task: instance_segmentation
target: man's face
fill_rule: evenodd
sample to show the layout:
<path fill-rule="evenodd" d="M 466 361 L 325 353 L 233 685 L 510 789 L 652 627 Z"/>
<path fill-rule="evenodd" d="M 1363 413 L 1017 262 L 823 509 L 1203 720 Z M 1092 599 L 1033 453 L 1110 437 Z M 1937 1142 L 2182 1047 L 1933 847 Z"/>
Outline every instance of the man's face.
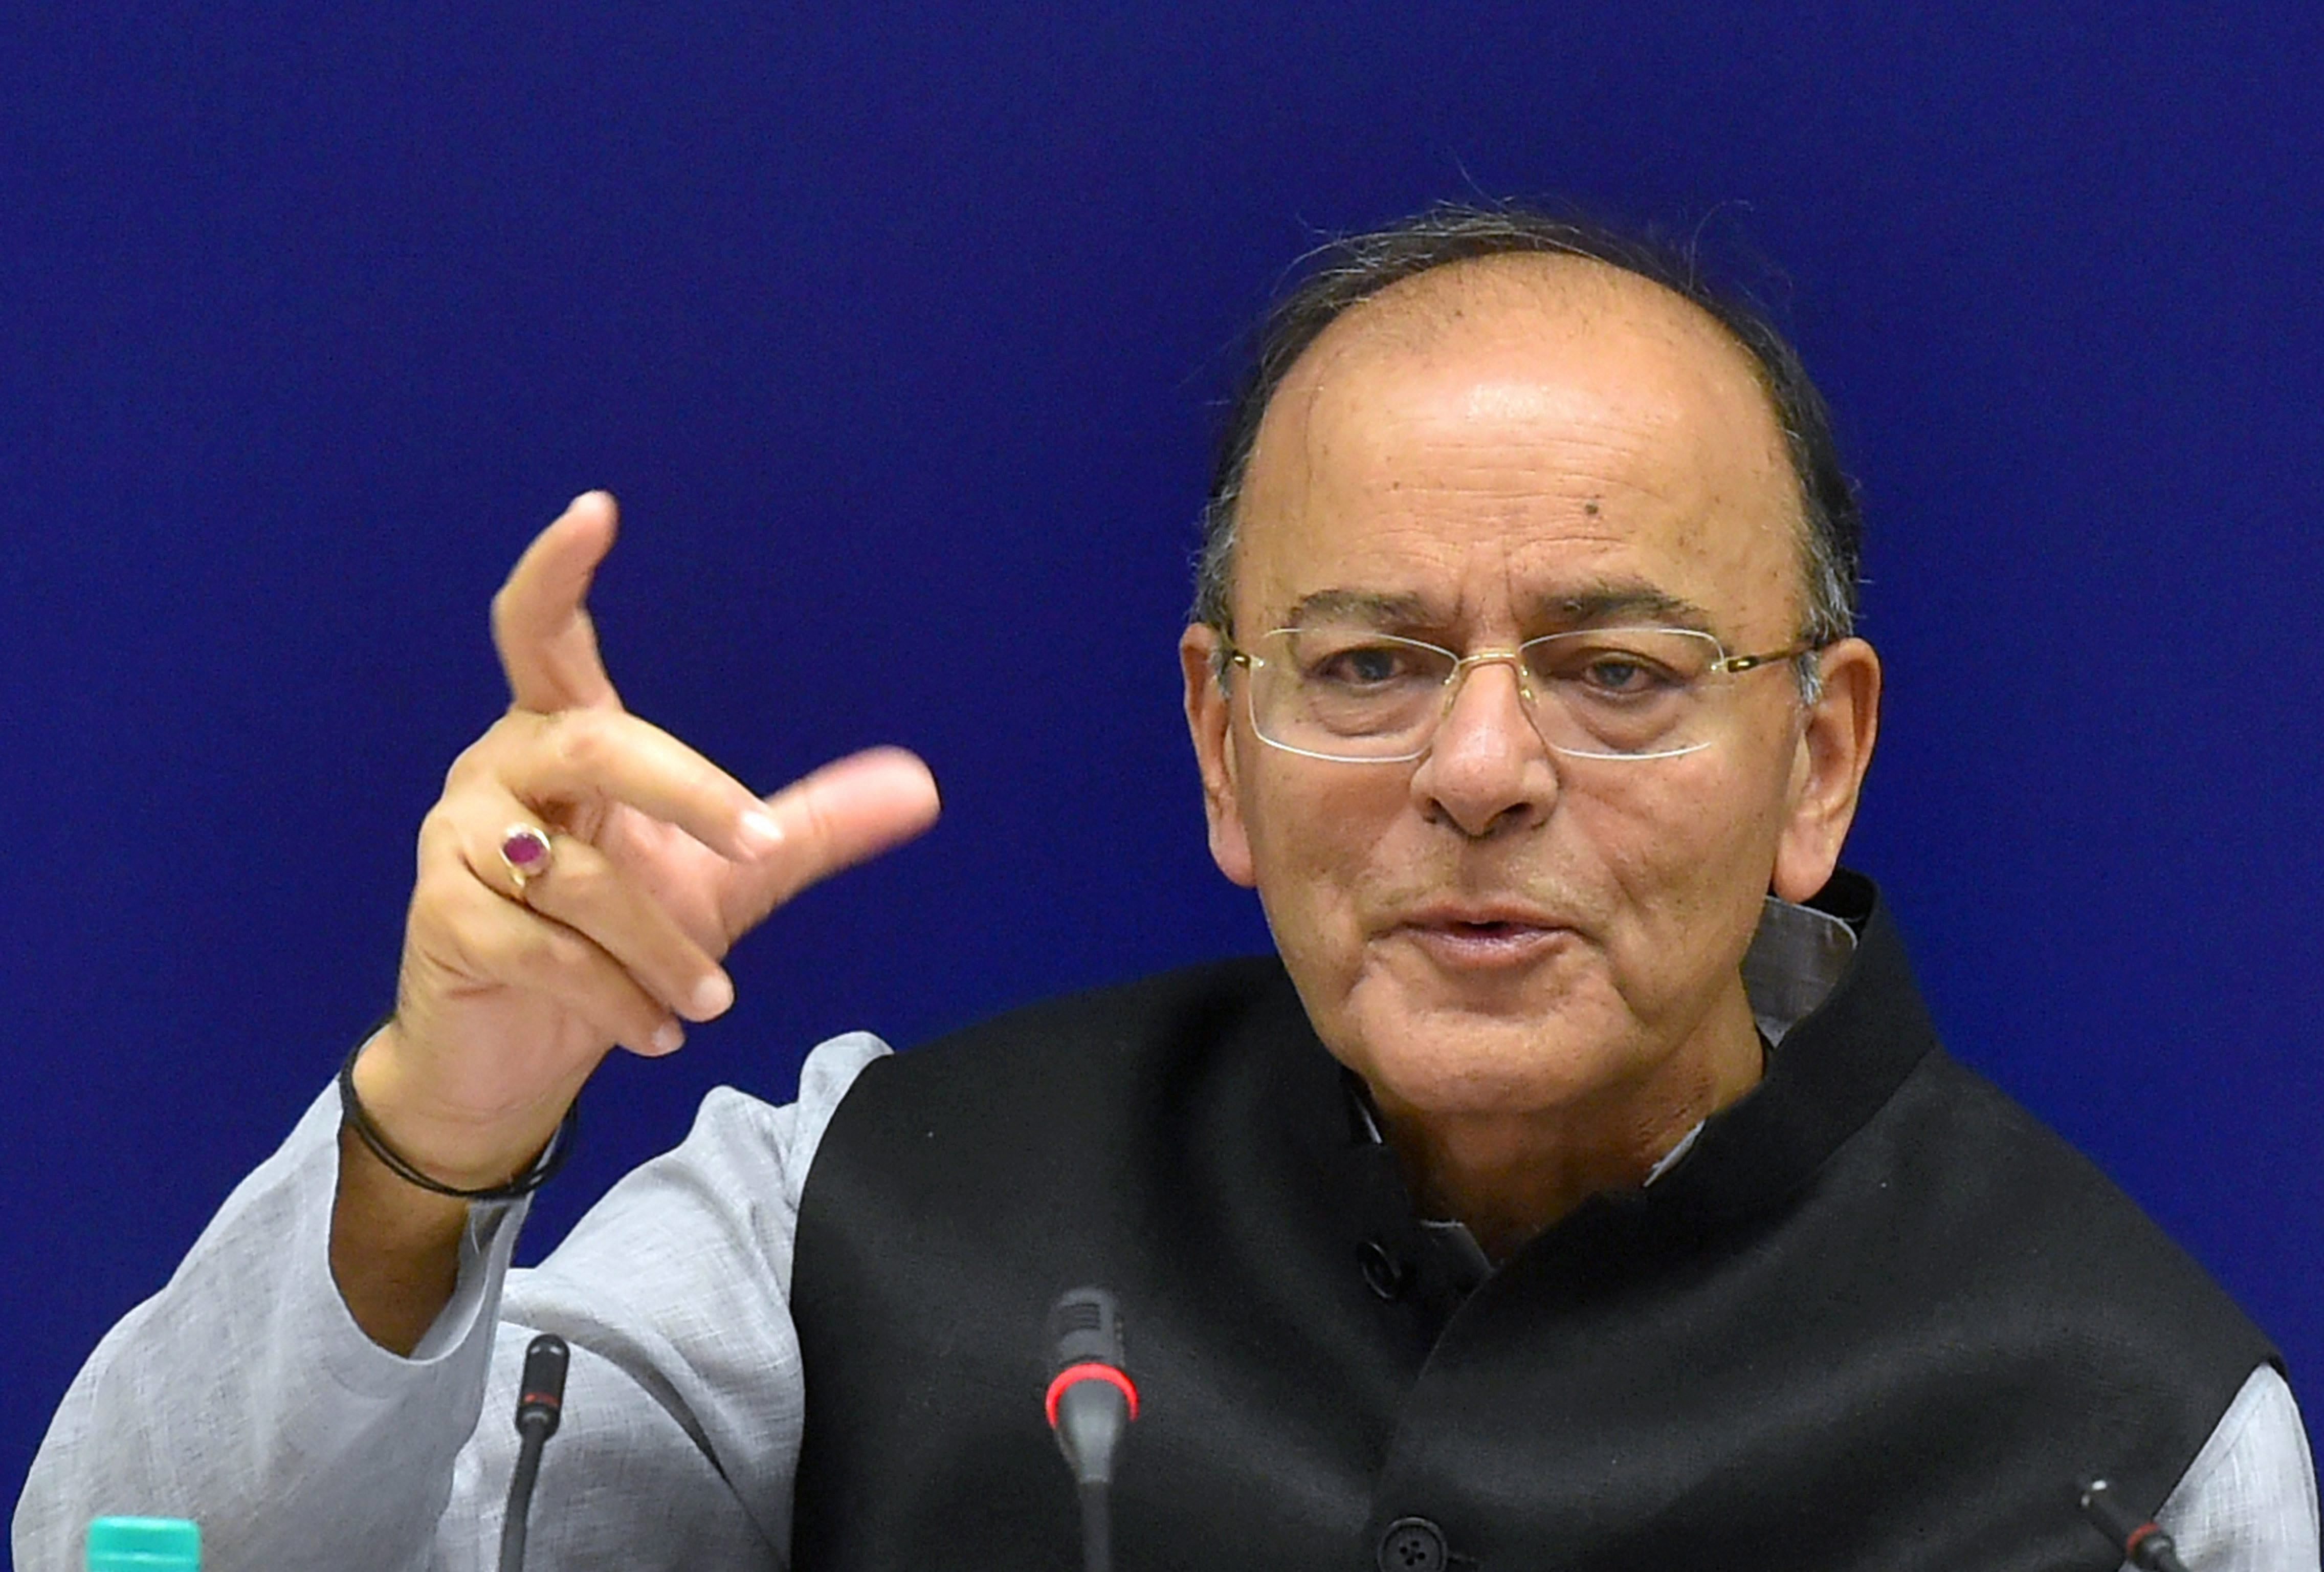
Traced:
<path fill-rule="evenodd" d="M 1256 886 L 1283 957 L 1323 1040 L 1391 1109 L 1457 1115 L 1622 1105 L 1654 1082 L 1709 1077 L 1709 1043 L 1750 1033 L 1738 967 L 1771 883 L 1796 899 L 1820 887 L 1833 865 L 1871 738 L 1863 682 L 1843 681 L 1862 713 L 1860 748 L 1838 759 L 1784 664 L 1712 681 L 1712 743 L 1693 754 L 1653 760 L 1581 759 L 1551 753 L 1532 725 L 1508 664 L 1471 670 L 1423 759 L 1401 763 L 1323 762 L 1268 747 L 1252 732 L 1241 671 L 1213 680 L 1209 630 L 1191 629 L 1183 652 L 1218 862 L 1230 877 Z M 1571 259 L 1507 258 L 1446 268 L 1395 287 L 1338 321 L 1296 365 L 1267 412 L 1240 507 L 1232 626 L 1243 642 L 1307 619 L 1328 599 L 1374 628 L 1471 654 L 1576 626 L 1683 625 L 1715 634 L 1733 654 L 1789 648 L 1802 620 L 1798 489 L 1768 403 L 1741 351 L 1693 308 L 1638 279 Z"/>

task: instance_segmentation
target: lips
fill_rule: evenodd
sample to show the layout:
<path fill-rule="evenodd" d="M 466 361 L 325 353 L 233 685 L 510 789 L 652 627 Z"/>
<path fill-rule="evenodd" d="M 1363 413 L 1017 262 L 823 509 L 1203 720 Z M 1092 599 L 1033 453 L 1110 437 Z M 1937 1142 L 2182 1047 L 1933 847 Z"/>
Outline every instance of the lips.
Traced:
<path fill-rule="evenodd" d="M 1530 964 L 1574 938 L 1573 928 L 1553 915 L 1533 908 L 1499 904 L 1451 903 L 1433 906 L 1406 914 L 1395 927 L 1393 933 L 1412 942 L 1440 965 L 1453 970 L 1493 970 Z"/>
<path fill-rule="evenodd" d="M 1398 926 L 1449 929 L 1542 929 L 1571 928 L 1572 924 L 1554 913 L 1525 902 L 1500 901 L 1453 901 L 1433 902 L 1400 914 Z"/>

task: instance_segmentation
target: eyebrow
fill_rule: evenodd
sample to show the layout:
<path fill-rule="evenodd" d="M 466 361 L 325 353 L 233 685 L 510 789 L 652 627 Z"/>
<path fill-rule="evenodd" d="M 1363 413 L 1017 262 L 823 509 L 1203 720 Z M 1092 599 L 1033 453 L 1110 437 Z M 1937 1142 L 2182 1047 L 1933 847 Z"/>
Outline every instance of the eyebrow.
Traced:
<path fill-rule="evenodd" d="M 1309 593 L 1293 604 L 1283 625 L 1307 626 L 1322 622 L 1342 621 L 1379 625 L 1418 625 L 1433 623 L 1428 601 L 1416 593 L 1393 594 L 1346 588 L 1333 588 Z"/>
<path fill-rule="evenodd" d="M 1529 604 L 1530 622 L 1558 627 L 1606 626 L 1642 617 L 1662 625 L 1708 631 L 1712 619 L 1703 606 L 1641 580 L 1607 580 L 1587 584 L 1561 593 L 1537 597 Z M 1323 622 L 1352 622 L 1378 627 L 1437 627 L 1450 620 L 1428 598 L 1415 593 L 1394 593 L 1338 587 L 1310 592 L 1293 605 L 1281 625 L 1305 626 Z"/>
<path fill-rule="evenodd" d="M 1641 581 L 1606 581 L 1535 601 L 1535 610 L 1547 620 L 1566 626 L 1605 625 L 1641 617 L 1651 617 L 1656 624 L 1708 631 L 1712 619 L 1706 609 L 1692 601 Z"/>

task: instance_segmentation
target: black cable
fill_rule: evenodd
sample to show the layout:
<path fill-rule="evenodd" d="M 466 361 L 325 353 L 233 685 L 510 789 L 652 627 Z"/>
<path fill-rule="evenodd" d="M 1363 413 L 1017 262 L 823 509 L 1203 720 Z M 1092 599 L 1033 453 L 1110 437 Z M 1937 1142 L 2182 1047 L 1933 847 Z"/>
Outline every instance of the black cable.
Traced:
<path fill-rule="evenodd" d="M 499 1563 L 500 1572 L 521 1572 L 526 1550 L 530 1506 L 549 1428 L 537 1424 L 525 1427 L 512 1481 L 504 1517 Z"/>
<path fill-rule="evenodd" d="M 1081 1483 L 1078 1493 L 1082 1512 L 1084 1572 L 1111 1572 L 1111 1534 L 1108 1484 L 1102 1479 Z"/>

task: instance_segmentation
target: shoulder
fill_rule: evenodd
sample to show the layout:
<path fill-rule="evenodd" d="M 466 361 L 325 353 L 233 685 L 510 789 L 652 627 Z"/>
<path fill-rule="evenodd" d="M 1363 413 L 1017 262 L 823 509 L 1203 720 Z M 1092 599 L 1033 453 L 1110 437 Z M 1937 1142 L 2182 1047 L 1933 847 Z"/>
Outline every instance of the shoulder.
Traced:
<path fill-rule="evenodd" d="M 2069 1236 L 2096 1226 L 2124 1230 L 2147 1244 L 2177 1253 L 2133 1200 L 2099 1167 L 1986 1076 L 1940 1049 L 1919 1062 L 1879 1121 L 1866 1131 L 1903 1176 L 1925 1179 L 1962 1208 L 2006 1211 L 2024 1224 L 2046 1216 Z"/>
<path fill-rule="evenodd" d="M 1838 1151 L 1817 1181 L 1818 1188 L 1851 1187 L 1879 1197 L 1867 1204 L 1904 1249 L 1946 1257 L 1952 1270 L 1971 1279 L 2005 1278 L 2023 1285 L 2051 1284 L 2053 1295 L 2104 1307 L 2111 1316 L 2144 1305 L 2155 1327 L 2211 1326 L 2233 1346 L 2237 1381 L 2271 1351 L 2206 1271 L 2168 1235 L 2107 1174 L 2000 1087 L 1940 1048 L 1923 1057 L 1885 1106 Z"/>

